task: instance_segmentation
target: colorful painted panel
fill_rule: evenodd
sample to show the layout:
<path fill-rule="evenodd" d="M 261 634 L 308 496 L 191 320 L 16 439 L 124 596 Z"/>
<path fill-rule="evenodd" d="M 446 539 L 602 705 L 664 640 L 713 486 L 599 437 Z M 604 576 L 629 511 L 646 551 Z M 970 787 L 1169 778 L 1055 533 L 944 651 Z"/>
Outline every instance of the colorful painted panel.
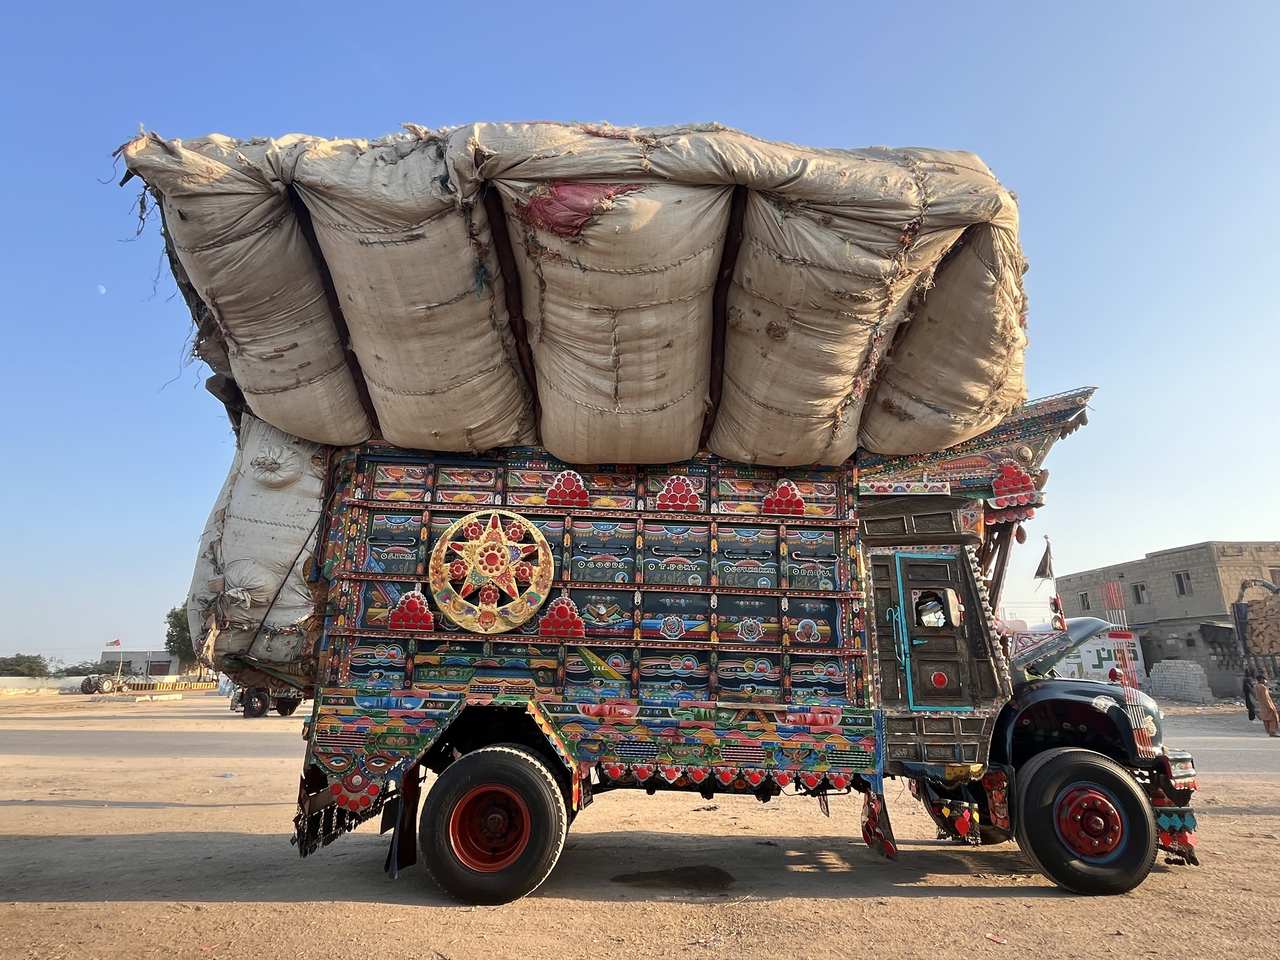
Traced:
<path fill-rule="evenodd" d="M 631 686 L 630 682 L 631 660 L 629 650 L 601 648 L 592 649 L 585 646 L 567 648 L 565 656 L 565 700 L 592 702 L 611 699 L 625 699 L 631 697 Z"/>
<path fill-rule="evenodd" d="M 710 638 L 710 598 L 705 595 L 690 595 L 675 593 L 644 592 L 642 601 L 641 637 L 647 641 L 679 641 L 686 644 L 707 643 Z"/>
<path fill-rule="evenodd" d="M 372 498 L 378 500 L 424 502 L 430 498 L 431 471 L 430 465 L 410 465 L 375 463 L 372 467 L 373 475 Z"/>
<path fill-rule="evenodd" d="M 806 590 L 839 590 L 837 538 L 834 530 L 789 527 L 786 536 L 787 549 L 786 568 L 788 585 L 791 589 Z"/>
<path fill-rule="evenodd" d="M 474 488 L 488 490 L 495 490 L 498 473 L 497 468 L 441 464 L 437 469 L 437 487 L 442 488 Z"/>
<path fill-rule="evenodd" d="M 636 525 L 634 521 L 618 522 L 574 520 L 570 531 L 571 543 L 570 578 L 577 582 L 630 583 L 635 580 Z"/>
<path fill-rule="evenodd" d="M 778 528 L 720 526 L 717 535 L 717 550 L 714 562 L 719 585 L 725 587 L 774 588 L 778 587 Z"/>
<path fill-rule="evenodd" d="M 647 699 L 668 699 L 698 701 L 707 701 L 710 696 L 710 653 L 706 651 L 641 648 L 640 653 L 640 697 Z"/>
<path fill-rule="evenodd" d="M 842 633 L 840 626 L 840 604 L 834 600 L 791 597 L 788 602 L 788 609 L 785 619 L 787 632 L 794 644 L 830 647 L 840 646 Z"/>
<path fill-rule="evenodd" d="M 403 688 L 405 679 L 405 647 L 403 642 L 397 641 L 386 642 L 365 638 L 357 638 L 351 649 L 348 673 L 349 683 L 364 690 L 386 690 Z"/>
<path fill-rule="evenodd" d="M 721 642 L 730 643 L 777 644 L 781 642 L 781 623 L 779 615 L 779 599 L 774 597 L 738 596 L 721 594 L 718 598 L 718 637 Z"/>
<path fill-rule="evenodd" d="M 554 562 L 554 579 L 563 579 L 563 544 L 566 523 L 562 518 L 551 518 L 529 517 L 530 522 L 539 530 L 547 541 L 552 551 Z"/>
<path fill-rule="evenodd" d="M 734 468 L 722 467 L 717 485 L 717 497 L 716 512 L 732 514 L 752 515 L 761 513 L 764 498 L 772 492 L 776 485 L 776 477 L 773 472 L 753 471 L 747 468 Z"/>
<path fill-rule="evenodd" d="M 816 656 L 791 653 L 790 658 L 790 675 L 792 699 L 795 703 L 819 704 L 826 703 L 843 703 L 847 698 L 846 674 L 842 659 L 837 655 Z"/>
<path fill-rule="evenodd" d="M 633 634 L 633 595 L 631 591 L 574 590 L 569 594 L 577 606 L 589 636 L 625 638 L 630 639 Z"/>
<path fill-rule="evenodd" d="M 782 700 L 782 657 L 780 653 L 764 653 L 722 652 L 718 655 L 717 672 L 719 687 L 718 699 L 728 702 L 752 701 L 775 702 Z"/>
<path fill-rule="evenodd" d="M 705 524 L 685 525 L 650 521 L 645 523 L 642 561 L 644 581 L 650 583 L 691 586 L 706 586 L 710 581 L 710 526 Z"/>
<path fill-rule="evenodd" d="M 358 601 L 355 622 L 360 629 L 390 629 L 390 614 L 404 594 L 416 589 L 414 582 L 395 582 L 380 581 L 360 583 L 359 588 Z"/>

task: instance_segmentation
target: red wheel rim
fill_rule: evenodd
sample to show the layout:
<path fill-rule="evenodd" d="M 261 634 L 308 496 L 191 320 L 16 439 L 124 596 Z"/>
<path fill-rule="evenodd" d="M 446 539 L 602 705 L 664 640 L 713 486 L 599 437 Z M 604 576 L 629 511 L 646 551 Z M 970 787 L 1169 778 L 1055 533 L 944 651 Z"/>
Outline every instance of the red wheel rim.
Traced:
<path fill-rule="evenodd" d="M 1055 804 L 1055 823 L 1060 837 L 1075 854 L 1088 859 L 1105 859 L 1120 847 L 1124 838 L 1124 820 L 1111 794 L 1093 785 L 1074 785 L 1061 792 Z"/>
<path fill-rule="evenodd" d="M 471 788 L 454 806 L 449 823 L 449 839 L 454 854 L 469 869 L 484 873 L 499 872 L 514 863 L 527 848 L 530 837 L 531 820 L 527 805 L 516 791 L 504 785 L 487 784 Z"/>

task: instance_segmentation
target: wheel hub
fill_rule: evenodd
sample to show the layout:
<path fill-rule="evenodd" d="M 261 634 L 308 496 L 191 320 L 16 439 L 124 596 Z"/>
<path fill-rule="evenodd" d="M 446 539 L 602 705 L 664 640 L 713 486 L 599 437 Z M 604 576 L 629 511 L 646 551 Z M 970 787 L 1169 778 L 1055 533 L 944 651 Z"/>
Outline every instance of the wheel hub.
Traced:
<path fill-rule="evenodd" d="M 1106 857 L 1120 847 L 1124 834 L 1123 821 L 1114 799 L 1107 791 L 1095 785 L 1072 787 L 1060 794 L 1055 806 L 1055 819 L 1059 834 L 1068 847 L 1079 856 L 1091 859 Z"/>
<path fill-rule="evenodd" d="M 467 868 L 484 873 L 494 873 L 511 866 L 527 848 L 530 838 L 531 818 L 525 800 L 514 790 L 502 784 L 486 784 L 471 788 L 455 805 L 449 821 L 449 841 L 455 855 Z"/>

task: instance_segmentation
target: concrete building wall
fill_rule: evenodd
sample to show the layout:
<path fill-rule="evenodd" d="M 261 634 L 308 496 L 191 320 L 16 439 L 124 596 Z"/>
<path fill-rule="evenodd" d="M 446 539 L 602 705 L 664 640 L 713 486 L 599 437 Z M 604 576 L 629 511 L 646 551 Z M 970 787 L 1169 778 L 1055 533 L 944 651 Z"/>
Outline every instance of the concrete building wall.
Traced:
<path fill-rule="evenodd" d="M 1177 658 L 1196 661 L 1203 666 L 1216 696 L 1237 695 L 1240 682 L 1234 671 L 1222 669 L 1220 643 L 1211 643 L 1199 632 L 1201 623 L 1230 624 L 1230 609 L 1243 579 L 1280 579 L 1280 542 L 1208 542 L 1149 553 L 1142 559 L 1057 577 L 1057 588 L 1067 616 L 1105 616 L 1102 585 L 1113 580 L 1121 583 L 1128 626 L 1139 636 L 1148 670 L 1161 660 Z M 1186 590 L 1179 593 L 1179 578 Z M 1087 594 L 1088 607 L 1081 594 Z"/>

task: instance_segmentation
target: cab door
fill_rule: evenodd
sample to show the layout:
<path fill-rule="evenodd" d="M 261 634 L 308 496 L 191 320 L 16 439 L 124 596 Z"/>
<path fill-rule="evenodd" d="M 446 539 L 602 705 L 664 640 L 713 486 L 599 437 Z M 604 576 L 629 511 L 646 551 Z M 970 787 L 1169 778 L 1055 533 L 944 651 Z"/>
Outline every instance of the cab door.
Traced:
<path fill-rule="evenodd" d="M 964 610 L 961 599 L 964 595 L 959 557 L 947 554 L 900 552 L 894 554 L 897 593 L 895 608 L 899 658 L 906 681 L 908 703 L 913 710 L 973 710 L 968 644 L 963 627 Z"/>

